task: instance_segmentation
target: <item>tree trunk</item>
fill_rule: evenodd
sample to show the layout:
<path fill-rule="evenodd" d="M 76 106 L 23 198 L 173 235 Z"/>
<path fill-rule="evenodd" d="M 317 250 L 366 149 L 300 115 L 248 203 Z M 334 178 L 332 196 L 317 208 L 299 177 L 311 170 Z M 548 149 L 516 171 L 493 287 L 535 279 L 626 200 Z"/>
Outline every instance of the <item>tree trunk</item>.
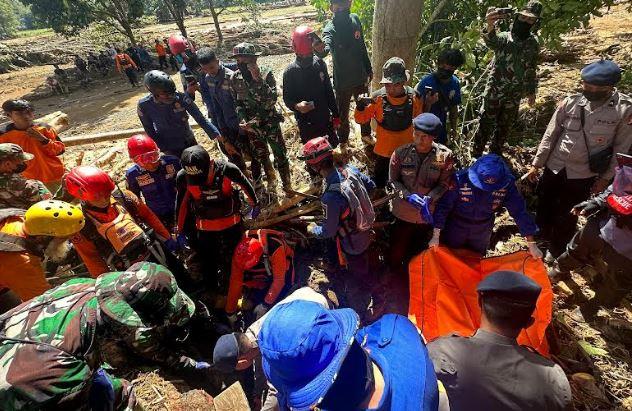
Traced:
<path fill-rule="evenodd" d="M 133 31 L 129 22 L 125 20 L 126 21 L 119 21 L 125 33 L 124 34 L 129 38 L 132 45 L 136 46 L 137 44 Z"/>
<path fill-rule="evenodd" d="M 223 41 L 223 36 L 221 30 L 221 28 L 219 22 L 219 13 L 215 10 L 214 0 L 208 0 L 209 6 L 212 16 L 216 32 L 218 39 L 218 44 L 221 44 Z"/>
<path fill-rule="evenodd" d="M 377 0 L 375 4 L 373 20 L 372 51 L 372 65 L 375 73 L 373 81 L 374 90 L 379 88 L 379 82 L 382 77 L 382 67 L 387 60 L 392 57 L 399 57 L 404 60 L 408 71 L 414 72 L 416 46 L 420 31 L 424 4 L 423 0 Z"/>
<path fill-rule="evenodd" d="M 170 13 L 174 19 L 177 26 L 181 33 L 183 37 L 187 38 L 187 33 L 186 28 L 184 22 L 184 11 L 181 9 L 178 1 L 170 1 L 168 0 L 164 2 Z"/>

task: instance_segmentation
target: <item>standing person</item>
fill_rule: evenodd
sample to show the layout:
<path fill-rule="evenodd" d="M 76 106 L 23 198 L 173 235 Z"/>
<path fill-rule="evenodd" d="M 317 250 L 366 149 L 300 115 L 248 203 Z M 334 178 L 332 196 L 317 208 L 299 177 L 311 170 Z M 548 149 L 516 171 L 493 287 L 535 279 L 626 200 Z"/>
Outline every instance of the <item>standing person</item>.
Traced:
<path fill-rule="evenodd" d="M 454 73 L 457 69 L 465 63 L 465 57 L 461 51 L 457 49 L 446 49 L 441 52 L 437 60 L 437 66 L 435 71 L 424 76 L 419 82 L 416 87 L 417 94 L 425 98 L 430 94 L 435 94 L 439 97 L 434 104 L 430 105 L 426 103 L 427 111 L 437 116 L 443 125 L 437 138 L 437 142 L 444 145 L 448 145 L 448 136 L 450 137 L 450 141 L 454 141 L 457 135 L 458 119 L 458 107 L 461 103 L 461 86 L 458 78 Z"/>
<path fill-rule="evenodd" d="M 10 143 L 17 144 L 26 152 L 34 155 L 34 159 L 28 162 L 26 168 L 22 173 L 22 177 L 42 181 L 50 191 L 55 194 L 61 188 L 61 180 L 65 170 L 63 162 L 60 156 L 65 152 L 65 146 L 53 128 L 45 123 L 36 123 L 33 105 L 25 100 L 7 100 L 2 105 L 5 115 L 12 121 L 0 128 L 0 143 Z"/>
<path fill-rule="evenodd" d="M 16 144 L 8 143 L 0 143 L 0 209 L 11 208 L 27 209 L 33 204 L 43 200 L 47 200 L 52 198 L 52 194 L 40 180 L 27 179 L 20 175 L 27 167 L 27 162 L 31 161 L 35 158 L 32 154 L 24 152 L 21 147 Z"/>
<path fill-rule="evenodd" d="M 371 244 L 371 229 L 375 216 L 368 192 L 375 188 L 374 183 L 366 176 L 349 167 L 339 170 L 333 164 L 333 148 L 325 137 L 318 137 L 307 142 L 303 147 L 300 159 L 304 161 L 325 180 L 325 185 L 321 200 L 325 214 L 325 220 L 320 224 L 310 223 L 306 231 L 317 238 L 336 240 L 340 265 L 347 268 L 348 274 L 345 278 L 348 305 L 355 309 L 362 319 L 366 318 L 373 288 L 377 285 L 377 280 L 370 270 L 368 250 Z"/>
<path fill-rule="evenodd" d="M 474 408 L 487 411 L 510 411 L 541 410 L 562 411 L 570 409 L 572 397 L 569 382 L 561 367 L 533 350 L 519 345 L 516 339 L 522 330 L 530 326 L 534 321 L 533 314 L 541 288 L 538 284 L 523 274 L 511 271 L 497 271 L 484 278 L 477 287 L 479 304 L 481 308 L 481 326 L 471 337 L 454 334 L 436 339 L 428 344 L 428 351 L 438 379 L 446 389 L 451 411 L 470 410 Z"/>
<path fill-rule="evenodd" d="M 536 183 L 541 170 L 544 169 L 538 188 L 537 221 L 542 230 L 542 237 L 550 242 L 547 259 L 558 257 L 562 253 L 575 232 L 577 217 L 570 212 L 574 205 L 588 199 L 591 193 L 596 194 L 602 192 L 608 185 L 614 174 L 616 163 L 613 152 L 627 153 L 632 145 L 632 97 L 618 92 L 615 88 L 621 77 L 621 70 L 615 62 L 608 60 L 601 60 L 585 66 L 581 72 L 583 92 L 569 97 L 558 106 L 548 125 L 528 173 L 529 180 Z"/>
<path fill-rule="evenodd" d="M 142 197 L 146 204 L 156 215 L 169 231 L 173 229 L 175 221 L 176 177 L 181 168 L 180 159 L 171 155 L 161 155 L 155 141 L 145 134 L 137 134 L 129 138 L 127 142 L 129 157 L 135 164 L 127 170 L 125 175 L 128 189 L 138 197 Z"/>
<path fill-rule="evenodd" d="M 531 256 L 537 259 L 542 257 L 542 253 L 535 243 L 534 236 L 539 229 L 531 216 L 527 211 L 525 202 L 516 186 L 515 179 L 506 163 L 500 156 L 493 154 L 482 155 L 471 167 L 456 172 L 450 188 L 439 201 L 433 214 L 434 224 L 433 236 L 429 243 L 431 247 L 441 244 L 451 248 L 470 250 L 484 256 L 489 247 L 496 213 L 501 207 L 505 207 L 518 226 L 520 232 L 526 239 Z"/>
<path fill-rule="evenodd" d="M 184 91 L 186 91 L 189 85 L 197 82 L 201 75 L 199 71 L 199 63 L 195 51 L 196 51 L 194 45 L 186 38 L 178 34 L 172 34 L 169 39 L 169 45 L 179 68 L 179 71 Z"/>
<path fill-rule="evenodd" d="M 176 204 L 178 241 L 185 237 L 201 259 L 206 277 L 205 281 L 210 290 L 217 290 L 219 295 L 226 295 L 228 288 L 228 280 L 230 275 L 231 259 L 235 249 L 244 234 L 241 211 L 241 202 L 238 187 L 246 194 L 251 210 L 250 214 L 253 219 L 258 216 L 260 209 L 253 186 L 233 163 L 218 159 L 211 159 L 208 152 L 201 146 L 197 145 L 185 149 L 181 157 L 182 169 L 177 176 L 177 195 Z"/>
<path fill-rule="evenodd" d="M 530 106 L 534 106 L 538 82 L 536 74 L 539 54 L 539 44 L 534 32 L 540 20 L 542 5 L 538 0 L 530 0 L 522 10 L 515 14 L 510 32 L 496 32 L 496 21 L 513 17 L 513 12 L 500 9 L 490 8 L 486 16 L 487 26 L 483 39 L 488 48 L 494 51 L 494 59 L 490 64 L 491 70 L 483 96 L 484 100 L 481 110 L 479 128 L 474 140 L 473 156 L 480 158 L 491 135 L 490 153 L 501 154 L 517 116 L 521 99 L 526 96 Z"/>
<path fill-rule="evenodd" d="M 162 70 L 166 69 L 168 67 L 167 58 L 167 52 L 165 47 L 166 46 L 161 43 L 159 39 L 155 39 L 155 50 L 157 54 L 159 62 L 159 69 Z"/>
<path fill-rule="evenodd" d="M 106 49 L 105 51 L 110 58 L 112 64 L 113 63 L 114 63 L 116 55 L 120 52 L 119 50 L 112 45 L 110 44 L 106 44 Z"/>
<path fill-rule="evenodd" d="M 368 92 L 368 86 L 374 76 L 364 39 L 362 26 L 358 16 L 350 12 L 352 0 L 330 0 L 330 9 L 334 15 L 333 19 L 325 25 L 322 42 L 316 40 L 314 48 L 318 56 L 322 58 L 331 52 L 333 59 L 333 75 L 340 122 L 340 127 L 338 131 L 339 141 L 344 148 L 347 144 L 350 132 L 349 113 L 351 97 L 358 101 L 358 96 Z M 371 141 L 371 128 L 370 123 L 362 123 L 361 128 L 362 139 L 366 142 Z"/>
<path fill-rule="evenodd" d="M 147 50 L 144 45 L 140 44 L 135 47 L 139 56 L 143 70 L 147 70 L 152 68 L 153 64 L 153 61 L 151 56 Z"/>
<path fill-rule="evenodd" d="M 117 70 L 121 75 L 124 72 L 133 88 L 139 86 L 138 82 L 137 73 L 138 67 L 132 58 L 126 53 L 121 52 L 120 49 L 116 48 L 117 53 L 115 57 L 115 62 Z"/>
<path fill-rule="evenodd" d="M 131 58 L 137 67 L 138 72 L 139 71 L 144 71 L 144 67 L 136 46 L 130 44 L 126 50 L 126 52 Z"/>
<path fill-rule="evenodd" d="M 377 188 L 384 189 L 388 178 L 390 157 L 398 147 L 413 141 L 413 128 L 412 123 L 413 119 L 424 111 L 424 103 L 414 90 L 406 85 L 410 78 L 409 71 L 405 69 L 404 61 L 397 57 L 392 57 L 383 66 L 383 77 L 380 83 L 384 85 L 380 90 L 374 92 L 371 98 L 362 97 L 357 101 L 354 115 L 355 121 L 361 124 L 369 124 L 371 120 L 375 119 L 377 123 L 376 136 L 377 141 L 373 150 L 376 155 L 373 175 Z"/>
<path fill-rule="evenodd" d="M 178 72 L 178 66 L 174 55 L 169 45 L 168 40 L 166 37 L 163 41 L 168 58 L 168 61 L 171 68 L 174 72 Z"/>
<path fill-rule="evenodd" d="M 433 140 L 441 133 L 442 125 L 438 117 L 431 113 L 422 113 L 413 120 L 413 143 L 405 144 L 394 151 L 390 161 L 389 188 L 397 195 L 391 202 L 391 208 L 395 219 L 390 232 L 390 246 L 387 255 L 387 263 L 389 267 L 391 283 L 388 289 L 396 297 L 387 300 L 402 302 L 401 313 L 407 313 L 408 295 L 408 264 L 411 258 L 426 248 L 432 234 L 433 224 L 432 213 L 441 197 L 448 190 L 454 171 L 454 160 L 451 150 Z"/>
<path fill-rule="evenodd" d="M 168 74 L 157 70 L 152 70 L 145 74 L 144 83 L 149 94 L 138 101 L 137 113 L 145 131 L 156 143 L 162 152 L 175 156 L 179 158 L 185 148 L 198 144 L 197 143 L 188 121 L 190 115 L 195 119 L 210 139 L 217 139 L 223 143 L 224 139 L 216 128 L 200 111 L 196 104 L 188 95 L 176 91 L 175 83 Z"/>
<path fill-rule="evenodd" d="M 81 85 L 85 85 L 91 80 L 89 75 L 88 66 L 87 62 L 81 56 L 77 55 L 75 55 L 75 61 L 74 59 L 75 66 L 79 73 Z"/>
<path fill-rule="evenodd" d="M 231 77 L 231 85 L 237 112 L 240 122 L 240 128 L 265 145 L 269 145 L 274 156 L 274 165 L 280 176 L 284 189 L 292 189 L 290 169 L 287 151 L 280 124 L 284 120 L 283 116 L 276 107 L 278 93 L 274 76 L 271 68 L 257 65 L 258 56 L 262 53 L 256 51 L 255 45 L 248 43 L 240 43 L 233 48 L 233 56 L 237 61 L 237 69 Z M 253 153 L 264 166 L 269 189 L 276 179 L 273 169 L 268 169 L 264 157 L 269 154 L 257 149 L 258 145 L 255 145 Z"/>
<path fill-rule="evenodd" d="M 303 144 L 312 139 L 321 136 L 327 136 L 330 143 L 335 148 L 338 144 L 338 137 L 335 130 L 340 126 L 340 119 L 332 86 L 329 77 L 326 63 L 314 54 L 312 44 L 315 33 L 310 26 L 298 26 L 292 34 L 292 46 L 297 58 L 285 70 L 283 74 L 283 99 L 287 107 L 294 113 L 299 129 L 300 137 Z"/>

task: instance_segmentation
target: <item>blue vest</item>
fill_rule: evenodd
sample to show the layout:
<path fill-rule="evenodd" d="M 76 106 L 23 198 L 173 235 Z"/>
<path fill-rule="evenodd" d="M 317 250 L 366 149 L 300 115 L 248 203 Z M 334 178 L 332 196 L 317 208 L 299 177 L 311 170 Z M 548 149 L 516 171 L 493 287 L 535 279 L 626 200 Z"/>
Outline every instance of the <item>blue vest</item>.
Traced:
<path fill-rule="evenodd" d="M 129 189 L 137 195 L 141 194 L 148 207 L 158 216 L 175 215 L 176 187 L 176 175 L 181 168 L 180 161 L 177 157 L 168 155 L 163 155 L 160 160 L 160 166 L 154 171 L 150 171 L 143 169 L 137 165 L 130 167 L 126 173 L 126 178 Z"/>

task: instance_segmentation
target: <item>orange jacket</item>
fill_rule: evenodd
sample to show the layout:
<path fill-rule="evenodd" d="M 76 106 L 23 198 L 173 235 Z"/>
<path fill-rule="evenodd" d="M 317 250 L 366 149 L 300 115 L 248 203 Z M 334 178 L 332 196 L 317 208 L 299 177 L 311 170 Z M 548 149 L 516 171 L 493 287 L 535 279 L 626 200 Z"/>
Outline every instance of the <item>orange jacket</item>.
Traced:
<path fill-rule="evenodd" d="M 157 53 L 158 56 L 166 56 L 166 50 L 164 46 L 161 44 L 159 43 L 155 45 L 155 49 Z"/>
<path fill-rule="evenodd" d="M 374 152 L 380 156 L 390 158 L 395 149 L 403 145 L 413 141 L 412 134 L 413 134 L 412 121 L 410 127 L 402 131 L 394 131 L 385 129 L 378 124 L 376 130 L 376 143 L 374 147 Z M 383 97 L 379 94 L 365 109 L 361 111 L 356 108 L 354 114 L 354 118 L 357 123 L 362 124 L 367 123 L 374 119 L 379 123 L 383 121 Z M 413 98 L 413 118 L 422 113 L 423 113 L 423 100 L 415 94 Z M 394 97 L 388 96 L 386 97 L 391 104 L 396 105 L 404 104 L 408 96 L 407 95 L 400 97 Z"/>
<path fill-rule="evenodd" d="M 26 251 L 20 252 L 12 252 L 0 251 L 0 288 L 9 288 L 19 296 L 22 301 L 26 301 L 43 293 L 47 290 L 51 288 L 46 279 L 44 271 L 42 267 L 42 260 L 37 256 Z M 24 230 L 24 221 L 23 217 L 11 217 L 0 223 L 0 232 L 10 235 L 18 237 L 26 238 L 27 236 Z"/>
<path fill-rule="evenodd" d="M 119 73 L 123 70 L 132 67 L 136 69 L 138 68 L 135 62 L 134 61 L 128 54 L 124 53 L 118 53 L 115 57 L 115 61 L 117 69 Z M 123 59 L 127 60 L 127 64 L 122 64 Z"/>
<path fill-rule="evenodd" d="M 27 162 L 27 168 L 22 174 L 25 178 L 38 180 L 44 183 L 60 181 L 64 173 L 64 166 L 62 160 L 58 157 L 65 152 L 65 146 L 58 136 L 55 130 L 46 124 L 38 123 L 34 124 L 32 128 L 46 138 L 48 143 L 44 144 L 34 137 L 31 137 L 26 130 L 17 130 L 11 122 L 2 130 L 0 130 L 0 143 L 13 143 L 19 145 L 24 151 L 34 155 L 34 159 Z"/>
<path fill-rule="evenodd" d="M 110 270 L 104 259 L 103 250 L 99 250 L 95 244 L 86 237 L 85 228 L 73 237 L 72 241 L 77 251 L 87 268 L 93 278 Z M 131 200 L 136 208 L 137 217 L 154 230 L 157 235 L 162 239 L 166 239 L 170 237 L 170 233 L 159 219 L 149 208 L 146 204 L 135 195 L 127 190 L 123 190 L 125 196 Z M 105 213 L 100 213 L 88 207 L 83 207 L 84 213 L 97 220 L 103 223 L 113 221 L 118 215 L 118 208 L 115 206 L 116 200 L 112 197 L 110 206 Z"/>
<path fill-rule="evenodd" d="M 230 282 L 225 309 L 227 313 L 231 314 L 237 311 L 239 299 L 242 295 L 242 288 L 262 289 L 269 288 L 263 301 L 270 306 L 276 303 L 283 289 L 294 282 L 293 250 L 285 241 L 282 233 L 272 230 L 262 230 L 247 230 L 244 236 L 258 238 L 264 245 L 264 254 L 268 259 L 270 272 L 268 274 L 264 261 L 259 261 L 253 268 L 246 270 L 239 263 L 236 258 L 232 259 Z"/>

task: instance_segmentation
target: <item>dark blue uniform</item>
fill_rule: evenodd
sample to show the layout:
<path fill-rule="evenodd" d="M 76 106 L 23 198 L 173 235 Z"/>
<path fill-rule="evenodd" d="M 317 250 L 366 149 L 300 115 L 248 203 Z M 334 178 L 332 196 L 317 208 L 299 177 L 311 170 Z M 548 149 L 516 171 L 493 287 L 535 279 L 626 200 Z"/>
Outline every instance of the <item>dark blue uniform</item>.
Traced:
<path fill-rule="evenodd" d="M 511 182 L 503 188 L 495 191 L 485 191 L 473 186 L 468 177 L 468 169 L 458 171 L 455 175 L 455 181 L 451 189 L 446 192 L 437 204 L 434 214 L 434 227 L 442 230 L 440 242 L 451 248 L 466 248 L 484 255 L 488 247 L 493 228 L 496 211 L 502 207 L 506 207 L 518 226 L 520 233 L 524 236 L 535 235 L 538 229 L 531 215 L 527 212 L 524 200 L 518 191 L 515 184 L 515 178 L 511 177 Z"/>
<path fill-rule="evenodd" d="M 181 167 L 179 158 L 169 155 L 163 155 L 160 160 L 160 166 L 154 171 L 149 171 L 142 168 L 138 165 L 134 165 L 126 171 L 126 179 L 129 190 L 140 197 L 141 193 L 144 200 L 147 205 L 160 219 L 163 223 L 169 227 L 173 225 L 175 214 L 176 192 L 176 176 Z"/>
<path fill-rule="evenodd" d="M 431 73 L 424 76 L 416 86 L 416 90 L 418 94 L 425 97 L 426 93 L 425 86 L 432 87 L 433 92 L 439 92 L 439 100 L 431 106 L 429 112 L 435 114 L 440 120 L 442 124 L 442 128 L 435 142 L 446 145 L 447 141 L 447 117 L 450 107 L 461 105 L 461 87 L 458 77 L 453 75 L 449 82 L 445 84 L 440 82 L 434 74 Z"/>
<path fill-rule="evenodd" d="M 176 92 L 174 102 L 170 104 L 163 104 L 156 102 L 151 94 L 140 99 L 137 108 L 138 115 L 146 132 L 156 143 L 162 152 L 179 157 L 184 149 L 197 144 L 188 122 L 189 114 L 193 117 L 211 139 L 215 138 L 220 134 L 217 129 L 201 112 L 193 100 L 184 93 Z"/>

